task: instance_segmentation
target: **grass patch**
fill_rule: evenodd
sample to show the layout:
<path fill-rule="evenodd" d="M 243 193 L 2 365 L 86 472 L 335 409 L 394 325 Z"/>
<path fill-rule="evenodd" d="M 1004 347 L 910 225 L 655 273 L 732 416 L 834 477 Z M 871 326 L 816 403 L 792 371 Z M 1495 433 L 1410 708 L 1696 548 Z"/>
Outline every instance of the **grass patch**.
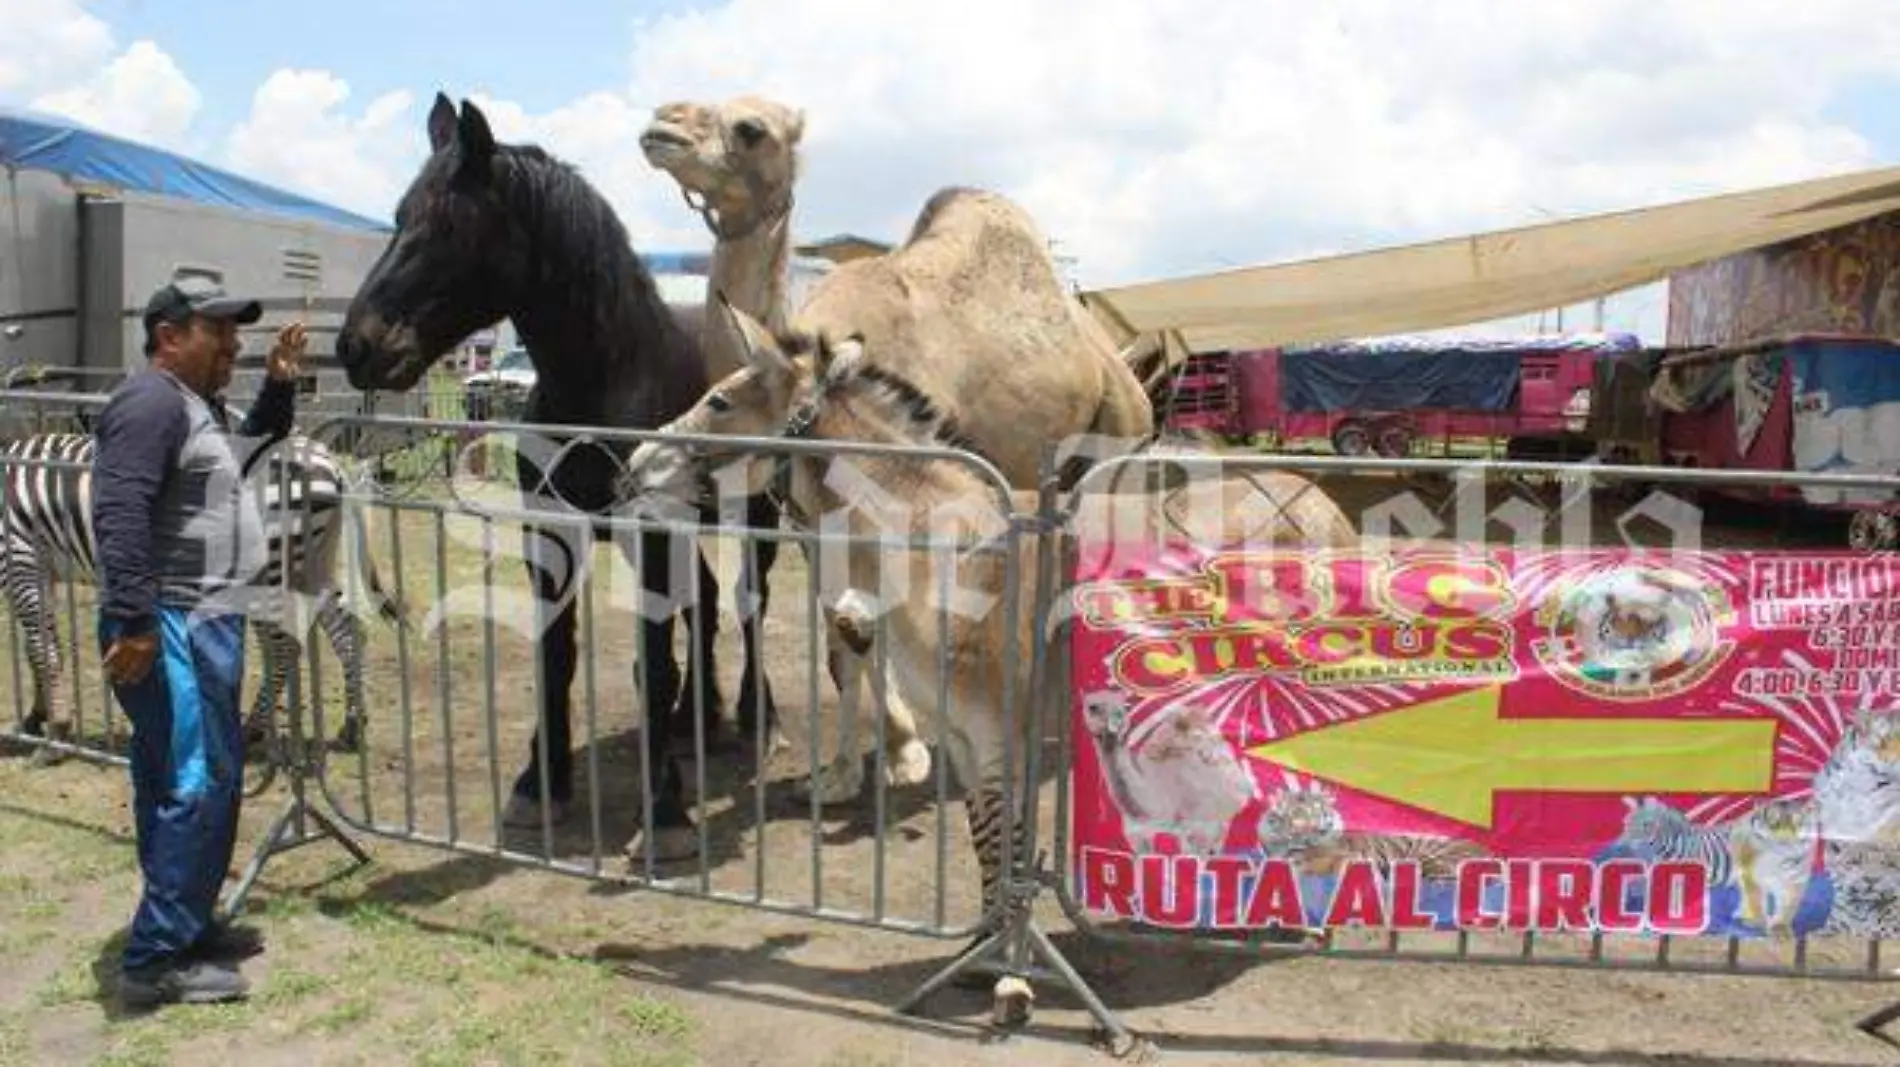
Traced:
<path fill-rule="evenodd" d="M 317 1035 L 338 1033 L 358 1027 L 370 1019 L 375 1010 L 373 1001 L 366 996 L 358 994 L 349 996 L 340 1002 L 304 1020 L 298 1028 L 300 1032 Z"/>
<path fill-rule="evenodd" d="M 0 1063 L 25 1063 L 30 1062 L 31 1045 L 27 1028 L 23 1020 L 15 1014 L 0 1015 Z"/>

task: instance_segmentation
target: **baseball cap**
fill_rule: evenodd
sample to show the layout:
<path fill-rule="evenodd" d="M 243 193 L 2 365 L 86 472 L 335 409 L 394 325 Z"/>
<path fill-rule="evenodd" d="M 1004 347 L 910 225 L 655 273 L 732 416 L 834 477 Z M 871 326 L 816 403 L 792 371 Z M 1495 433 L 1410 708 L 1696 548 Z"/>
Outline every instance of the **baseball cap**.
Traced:
<path fill-rule="evenodd" d="M 241 325 L 257 322 L 262 312 L 260 301 L 229 296 L 219 284 L 201 276 L 192 275 L 179 278 L 158 288 L 149 299 L 144 314 L 144 322 L 148 335 L 159 321 L 182 322 L 195 315 L 211 318 L 231 318 Z"/>

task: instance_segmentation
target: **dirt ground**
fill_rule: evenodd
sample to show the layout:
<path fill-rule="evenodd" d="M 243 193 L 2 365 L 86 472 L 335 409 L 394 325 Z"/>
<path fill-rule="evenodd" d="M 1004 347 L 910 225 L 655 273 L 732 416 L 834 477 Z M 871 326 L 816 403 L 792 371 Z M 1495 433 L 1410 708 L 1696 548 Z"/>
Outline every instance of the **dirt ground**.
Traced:
<path fill-rule="evenodd" d="M 492 855 L 498 846 L 619 877 L 630 870 L 621 850 L 638 823 L 640 766 L 631 615 L 622 601 L 631 577 L 603 547 L 575 696 L 576 735 L 599 740 L 577 756 L 582 810 L 547 843 L 536 833 L 497 835 L 495 808 L 529 748 L 535 687 L 531 636 L 509 621 L 524 590 L 512 528 L 497 525 L 493 602 L 483 594 L 480 524 L 412 512 L 401 524 L 400 568 L 382 523 L 375 546 L 384 575 L 399 571 L 414 614 L 410 631 L 370 622 L 371 743 L 363 756 L 332 754 L 322 784 L 363 843 L 373 862 L 357 869 L 334 843 L 317 842 L 271 860 L 251 905 L 273 948 L 246 968 L 259 985 L 250 1004 L 124 1018 L 103 990 L 137 889 L 124 770 L 74 762 L 43 769 L 12 753 L 0 759 L 0 953 L 0 1063 L 187 1063 L 241 1055 L 246 1063 L 940 1065 L 1105 1063 L 1090 1017 L 1071 993 L 1043 980 L 1029 1031 L 1000 1041 L 987 1033 L 988 985 L 942 990 L 910 1018 L 890 1008 L 953 956 L 974 913 L 976 877 L 955 782 L 864 794 L 859 804 L 825 811 L 815 830 L 790 781 L 808 772 L 812 695 L 825 723 L 836 709 L 831 683 L 813 669 L 802 560 L 788 548 L 775 571 L 767 662 L 791 744 L 758 775 L 736 754 L 687 765 L 710 845 L 705 862 L 663 868 L 671 892 L 653 892 L 512 864 Z M 1900 1051 L 1856 1031 L 1855 1021 L 1900 996 L 1900 986 L 1858 982 L 1597 972 L 1326 959 L 1240 959 L 1091 941 L 1046 900 L 1038 914 L 1057 944 L 1127 1025 L 1154 1043 L 1162 1062 L 1900 1064 Z M 928 938 L 693 899 L 706 892 L 924 925 L 944 934 Z M 1827 531 L 1768 522 L 1724 527 L 1731 544 L 1829 540 Z M 241 861 L 285 800 L 281 783 L 246 804 Z M 720 685 L 728 703 L 737 695 L 737 636 L 729 616 L 720 631 Z M 325 651 L 318 678 L 331 729 L 340 710 L 335 661 Z M 1044 775 L 1042 848 L 1055 830 L 1056 783 Z M 81 692 L 97 721 L 95 658 L 83 659 Z M 1389 482 L 1340 494 L 1354 511 L 1392 489 Z M 412 834 L 457 841 L 456 851 L 391 840 Z M 425 612 L 448 603 L 447 626 L 426 633 Z M 0 656 L 0 690 L 15 690 L 9 658 Z"/>

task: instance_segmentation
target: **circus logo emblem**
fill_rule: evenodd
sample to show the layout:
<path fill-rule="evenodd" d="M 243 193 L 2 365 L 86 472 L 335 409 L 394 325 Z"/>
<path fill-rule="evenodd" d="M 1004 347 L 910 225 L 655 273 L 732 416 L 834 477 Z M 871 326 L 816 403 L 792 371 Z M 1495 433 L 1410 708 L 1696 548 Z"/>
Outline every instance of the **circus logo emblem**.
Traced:
<path fill-rule="evenodd" d="M 1706 680 L 1734 648 L 1722 631 L 1735 620 L 1729 597 L 1715 583 L 1704 583 L 1668 568 L 1633 564 L 1595 573 L 1574 582 L 1557 582 L 1535 616 L 1543 636 L 1532 642 L 1532 650 L 1552 680 L 1596 698 L 1614 701 L 1652 700 L 1686 692 Z"/>

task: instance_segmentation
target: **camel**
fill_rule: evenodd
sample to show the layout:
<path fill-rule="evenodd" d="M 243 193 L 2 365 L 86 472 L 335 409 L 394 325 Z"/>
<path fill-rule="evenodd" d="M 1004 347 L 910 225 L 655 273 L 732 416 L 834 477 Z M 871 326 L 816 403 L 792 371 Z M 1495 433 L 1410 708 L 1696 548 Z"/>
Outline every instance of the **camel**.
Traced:
<path fill-rule="evenodd" d="M 1035 488 L 1044 452 L 1088 435 L 1125 446 L 1152 437 L 1155 417 L 1145 390 L 1096 321 L 1061 284 L 1042 232 L 1019 206 L 992 192 L 951 186 L 928 199 L 904 244 L 887 255 L 846 262 L 821 281 L 792 318 L 798 333 L 835 339 L 856 338 L 855 352 L 866 361 L 898 370 L 941 405 L 1014 488 Z M 726 157 L 723 120 L 763 125 L 769 112 L 754 99 L 726 110 L 667 105 L 663 130 L 642 140 L 680 146 L 668 158 L 683 158 L 686 144 L 706 142 L 678 167 L 683 187 L 729 221 L 750 210 L 746 191 L 769 190 L 775 177 L 796 173 L 796 160 L 774 150 L 769 173 L 748 179 Z M 849 801 L 861 788 L 862 762 L 856 758 L 855 681 L 865 669 L 852 648 L 865 642 L 838 629 L 851 623 L 846 589 L 828 607 L 831 671 L 841 691 L 839 754 L 821 774 L 817 788 L 824 803 Z M 905 753 L 888 763 L 891 780 L 924 780 L 929 766 L 915 761 L 927 753 L 905 730 L 909 712 L 886 708 L 886 742 Z M 691 466 L 683 446 L 648 441 L 629 458 L 651 479 L 666 467 L 683 472 Z M 751 350 L 728 316 L 713 308 L 705 315 L 704 348 L 730 353 Z M 722 413 L 703 409 L 668 424 L 679 432 L 706 434 Z"/>
<path fill-rule="evenodd" d="M 649 164 L 676 180 L 688 205 L 699 211 L 715 240 L 702 319 L 702 346 L 711 382 L 720 380 L 745 367 L 738 330 L 705 328 L 720 323 L 722 300 L 773 330 L 784 329 L 790 313 L 791 212 L 805 120 L 803 111 L 753 95 L 720 102 L 673 101 L 657 107 L 639 142 Z M 840 692 L 840 756 L 821 770 L 815 783 L 799 780 L 794 791 L 804 797 L 815 791 L 822 805 L 847 803 L 858 796 L 862 783 L 855 743 L 863 665 L 854 651 L 867 641 L 836 605 L 825 605 L 828 668 Z M 763 628 L 769 602 L 768 576 L 777 554 L 777 540 L 758 541 L 743 563 L 741 597 L 756 586 L 747 619 L 748 667 L 738 704 L 742 709 L 754 706 L 752 650 L 760 638 L 749 627 Z M 931 764 L 929 748 L 902 727 L 912 719 L 907 710 L 899 712 L 886 736 L 885 781 L 900 788 L 928 781 Z M 746 526 L 753 529 L 778 527 L 781 516 L 768 494 L 747 498 Z M 775 727 L 778 718 L 762 664 L 756 673 L 770 724 Z M 775 729 L 768 752 L 787 746 Z"/>
<path fill-rule="evenodd" d="M 785 328 L 789 314 L 789 268 L 792 251 L 790 218 L 799 166 L 798 146 L 806 124 L 802 110 L 750 95 L 718 103 L 670 102 L 656 108 L 639 141 L 647 162 L 677 182 L 687 203 L 702 215 L 715 240 L 709 273 L 705 322 L 712 322 L 719 296 L 775 331 Z M 707 330 L 702 334 L 709 382 L 720 381 L 745 365 L 727 330 Z"/>
<path fill-rule="evenodd" d="M 1023 209 L 998 193 L 950 186 L 927 200 L 904 243 L 889 254 L 846 262 L 819 283 L 791 323 L 795 331 L 836 341 L 857 337 L 865 360 L 897 370 L 931 397 L 993 461 L 1012 487 L 1035 488 L 1045 450 L 1088 434 L 1131 445 L 1153 437 L 1154 411 L 1141 385 L 1102 328 L 1062 284 L 1050 254 L 1047 238 Z"/>
<path fill-rule="evenodd" d="M 798 333 L 772 334 L 737 310 L 727 310 L 745 341 L 747 368 L 716 384 L 680 422 L 732 434 L 911 447 L 912 453 L 791 454 L 775 472 L 749 465 L 750 477 L 777 480 L 793 522 L 862 537 L 894 534 L 930 538 L 933 550 L 894 554 L 872 541 L 852 540 L 831 580 L 865 598 L 879 618 L 887 682 L 910 707 L 939 708 L 939 735 L 965 793 L 966 815 L 981 874 L 986 938 L 1011 921 L 1003 883 L 1013 869 L 1005 857 L 1027 858 L 1025 828 L 1008 800 L 1024 779 L 1020 764 L 1046 723 L 1063 723 L 1070 692 L 1066 618 L 1036 619 L 1037 589 L 1058 589 L 1076 536 L 1120 546 L 1163 543 L 1185 528 L 1226 547 L 1284 545 L 1296 552 L 1355 545 L 1358 534 L 1338 506 L 1307 479 L 1285 472 L 1204 480 L 1167 498 L 1144 492 L 1089 494 L 1046 552 L 1056 572 L 1043 575 L 1041 533 L 1015 525 L 1013 518 L 1038 512 L 1038 492 L 997 486 L 973 467 L 914 449 L 976 450 L 970 431 L 950 414 L 951 406 L 896 369 L 870 361 L 866 344 Z M 695 504 L 710 466 L 729 457 L 716 446 L 691 452 L 644 445 L 628 461 L 635 496 Z M 994 989 L 999 1024 L 1026 1017 L 1031 994 L 1026 982 L 1006 975 Z M 853 494 L 869 485 L 908 505 L 873 515 Z M 1049 629 L 1048 673 L 1038 679 L 1032 652 L 1037 625 Z"/>

